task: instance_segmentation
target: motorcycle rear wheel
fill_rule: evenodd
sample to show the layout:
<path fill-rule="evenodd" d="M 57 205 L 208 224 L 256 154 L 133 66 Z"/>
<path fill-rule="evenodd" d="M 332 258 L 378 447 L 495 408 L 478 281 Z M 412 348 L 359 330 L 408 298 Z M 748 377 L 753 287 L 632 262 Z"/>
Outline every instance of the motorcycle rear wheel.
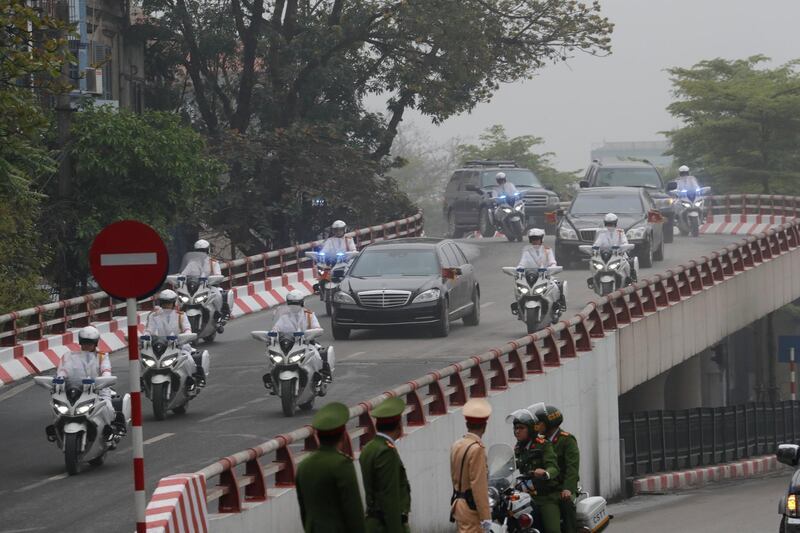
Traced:
<path fill-rule="evenodd" d="M 162 420 L 166 419 L 168 398 L 166 398 L 167 390 L 165 383 L 152 384 L 152 391 L 151 395 L 153 403 L 153 413 L 156 420 Z"/>
<path fill-rule="evenodd" d="M 64 451 L 65 465 L 68 475 L 76 475 L 79 471 L 79 462 L 78 458 L 80 453 L 79 449 L 80 445 L 81 433 L 67 433 L 64 438 Z"/>
<path fill-rule="evenodd" d="M 296 406 L 294 379 L 286 381 L 281 381 L 279 394 L 281 399 L 283 414 L 288 417 L 294 417 Z"/>

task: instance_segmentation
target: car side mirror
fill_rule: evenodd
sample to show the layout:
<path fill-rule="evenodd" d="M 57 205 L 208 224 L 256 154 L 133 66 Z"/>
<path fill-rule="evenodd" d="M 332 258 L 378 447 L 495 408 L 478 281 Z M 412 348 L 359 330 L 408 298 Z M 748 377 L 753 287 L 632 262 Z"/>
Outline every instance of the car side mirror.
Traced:
<path fill-rule="evenodd" d="M 582 188 L 588 188 L 589 186 L 589 182 L 586 180 L 581 180 L 579 183 L 579 187 Z"/>
<path fill-rule="evenodd" d="M 455 280 L 458 276 L 462 275 L 462 270 L 457 267 L 452 267 L 448 268 L 442 268 L 442 278 L 445 279 Z"/>
<path fill-rule="evenodd" d="M 798 466 L 798 455 L 800 452 L 800 446 L 795 444 L 780 444 L 776 453 L 776 457 L 779 462 L 791 466 Z"/>
<path fill-rule="evenodd" d="M 647 219 L 649 223 L 655 224 L 659 224 L 663 223 L 664 219 L 663 215 L 659 211 L 653 210 L 648 212 Z"/>
<path fill-rule="evenodd" d="M 668 183 L 666 189 L 668 191 L 673 191 L 677 190 L 678 186 L 677 182 L 676 181 L 672 181 Z"/>

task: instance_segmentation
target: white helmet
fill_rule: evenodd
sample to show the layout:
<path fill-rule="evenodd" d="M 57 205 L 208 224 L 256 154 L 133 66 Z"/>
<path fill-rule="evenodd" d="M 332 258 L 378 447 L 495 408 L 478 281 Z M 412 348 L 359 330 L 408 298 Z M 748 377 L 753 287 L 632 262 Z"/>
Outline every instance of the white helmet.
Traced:
<path fill-rule="evenodd" d="M 336 220 L 331 224 L 331 228 L 335 230 L 336 229 L 344 229 L 346 228 L 346 224 L 344 221 L 340 220 Z"/>
<path fill-rule="evenodd" d="M 78 338 L 79 344 L 90 343 L 97 344 L 100 338 L 100 334 L 98 330 L 93 326 L 86 326 L 79 331 Z"/>
<path fill-rule="evenodd" d="M 210 244 L 207 240 L 201 239 L 194 243 L 194 250 L 197 251 L 203 251 L 208 253 L 210 250 Z"/>
<path fill-rule="evenodd" d="M 678 168 L 679 173 L 688 173 L 690 170 L 688 166 L 684 165 L 683 165 Z"/>
<path fill-rule="evenodd" d="M 178 294 L 174 291 L 169 289 L 165 289 L 159 293 L 158 300 L 163 303 L 173 303 L 177 300 Z"/>
<path fill-rule="evenodd" d="M 287 305 L 298 305 L 302 306 L 305 297 L 304 293 L 298 290 L 293 290 L 288 293 L 286 297 L 286 301 Z"/>
<path fill-rule="evenodd" d="M 531 228 L 527 233 L 527 235 L 529 239 L 534 238 L 538 238 L 543 239 L 545 235 L 545 231 L 539 228 Z"/>
<path fill-rule="evenodd" d="M 498 181 L 502 180 L 506 180 L 506 174 L 503 172 L 498 172 L 495 177 L 496 180 Z"/>
<path fill-rule="evenodd" d="M 618 221 L 618 216 L 613 213 L 608 213 L 604 218 L 604 225 L 612 225 L 616 226 Z"/>

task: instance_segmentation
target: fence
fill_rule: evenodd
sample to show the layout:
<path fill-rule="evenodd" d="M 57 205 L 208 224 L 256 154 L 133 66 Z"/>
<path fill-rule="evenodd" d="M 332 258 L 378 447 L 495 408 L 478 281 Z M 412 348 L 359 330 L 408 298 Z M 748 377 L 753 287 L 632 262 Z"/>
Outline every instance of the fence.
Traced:
<path fill-rule="evenodd" d="M 750 403 L 745 405 L 711 408 L 698 408 L 675 411 L 652 411 L 633 413 L 620 417 L 620 437 L 625 442 L 625 475 L 634 477 L 650 473 L 689 469 L 699 466 L 709 466 L 750 457 L 774 453 L 781 442 L 795 442 L 800 428 L 800 402 L 785 401 L 778 404 Z"/>
<path fill-rule="evenodd" d="M 47 335 L 66 333 L 70 328 L 82 327 L 94 322 L 111 321 L 113 317 L 125 316 L 125 302 L 113 299 L 103 291 L 83 296 L 0 315 L 0 348 L 17 347 L 24 342 L 40 340 Z M 244 286 L 252 282 L 265 280 L 301 269 L 312 261 L 302 253 L 320 245 L 323 241 L 316 241 L 222 263 L 221 268 L 225 279 L 222 285 L 228 289 L 235 286 Z M 414 216 L 380 225 L 360 229 L 348 234 L 354 238 L 358 246 L 393 238 L 421 235 L 423 228 L 423 215 L 419 213 Z M 140 310 L 152 309 L 153 298 L 139 301 Z"/>
<path fill-rule="evenodd" d="M 769 202 L 755 196 L 713 197 L 713 211 L 726 216 L 757 209 L 761 215 L 780 218 L 781 225 L 757 236 L 746 237 L 742 241 L 667 272 L 618 291 L 589 304 L 573 318 L 517 340 L 433 372 L 351 407 L 345 451 L 351 452 L 364 446 L 376 432 L 369 411 L 388 397 L 403 397 L 407 405 L 404 415 L 407 426 L 424 426 L 427 417 L 447 414 L 449 406 L 460 406 L 472 397 L 485 397 L 489 391 L 503 391 L 512 383 L 524 381 L 527 375 L 542 373 L 545 367 L 560 367 L 561 361 L 591 350 L 593 338 L 600 338 L 626 324 L 674 305 L 708 288 L 724 282 L 776 256 L 787 253 L 800 245 L 800 220 L 795 219 L 800 200 L 793 197 L 766 197 Z M 260 445 L 224 458 L 199 471 L 207 479 L 207 502 L 217 502 L 219 513 L 241 512 L 243 502 L 265 501 L 269 496 L 269 487 L 284 488 L 294 486 L 296 464 L 303 455 L 317 448 L 318 442 L 309 425 L 292 432 L 280 435 Z M 291 449 L 296 445 L 303 446 L 298 452 Z"/>

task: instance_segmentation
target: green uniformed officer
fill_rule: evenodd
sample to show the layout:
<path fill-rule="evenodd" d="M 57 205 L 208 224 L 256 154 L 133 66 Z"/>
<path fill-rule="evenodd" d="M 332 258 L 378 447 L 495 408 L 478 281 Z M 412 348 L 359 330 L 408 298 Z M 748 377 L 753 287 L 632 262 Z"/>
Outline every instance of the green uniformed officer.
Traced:
<path fill-rule="evenodd" d="M 405 402 L 399 398 L 389 398 L 370 412 L 376 419 L 377 434 L 362 450 L 359 458 L 366 499 L 366 529 L 368 533 L 409 533 L 408 518 L 411 502 L 410 487 L 402 461 L 394 442 L 402 435 L 402 414 L 405 408 Z"/>
<path fill-rule="evenodd" d="M 364 513 L 353 458 L 337 449 L 346 435 L 346 424 L 349 418 L 349 409 L 344 404 L 333 402 L 320 409 L 312 419 L 312 426 L 317 432 L 320 445 L 318 450 L 312 453 L 298 465 L 296 476 L 296 488 L 303 526 L 306 533 L 365 533 Z"/>
<path fill-rule="evenodd" d="M 578 444 L 575 436 L 565 431 L 561 430 L 560 426 L 563 422 L 563 414 L 556 407 L 537 403 L 534 415 L 539 423 L 539 429 L 552 444 L 556 453 L 559 469 L 558 477 L 560 498 L 561 516 L 563 520 L 562 533 L 577 533 L 577 521 L 575 501 L 577 496 L 579 477 L 580 454 Z"/>
<path fill-rule="evenodd" d="M 559 472 L 556 455 L 551 443 L 544 438 L 535 430 L 536 420 L 532 413 L 527 409 L 518 409 L 509 415 L 505 420 L 514 424 L 514 432 L 517 443 L 515 447 L 516 464 L 520 474 L 533 476 L 531 482 L 527 485 L 533 496 L 533 500 L 540 512 L 541 523 L 544 533 L 560 533 L 560 519 L 558 481 Z"/>

